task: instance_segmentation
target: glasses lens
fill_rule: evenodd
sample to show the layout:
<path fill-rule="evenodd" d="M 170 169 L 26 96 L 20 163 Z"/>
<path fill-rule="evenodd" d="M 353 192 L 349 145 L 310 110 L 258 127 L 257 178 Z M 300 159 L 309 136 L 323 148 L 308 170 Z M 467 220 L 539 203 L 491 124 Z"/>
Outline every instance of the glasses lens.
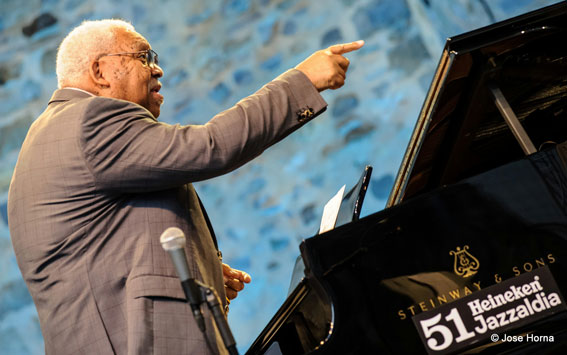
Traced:
<path fill-rule="evenodd" d="M 150 50 L 147 51 L 147 61 L 148 65 L 158 65 L 158 56 L 156 52 L 150 49 Z"/>

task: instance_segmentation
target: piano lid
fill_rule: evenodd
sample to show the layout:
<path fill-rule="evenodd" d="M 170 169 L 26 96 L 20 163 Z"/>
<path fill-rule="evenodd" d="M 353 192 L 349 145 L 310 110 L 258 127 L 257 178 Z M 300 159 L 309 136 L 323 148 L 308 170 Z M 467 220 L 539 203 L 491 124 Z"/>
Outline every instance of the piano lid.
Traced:
<path fill-rule="evenodd" d="M 550 142 L 560 143 L 567 140 L 567 47 L 564 42 L 567 37 L 567 2 L 562 2 L 515 18 L 448 39 L 396 179 L 387 207 L 440 186 L 453 183 L 523 157 L 524 153 L 497 107 L 491 88 L 499 89 L 538 151 Z"/>

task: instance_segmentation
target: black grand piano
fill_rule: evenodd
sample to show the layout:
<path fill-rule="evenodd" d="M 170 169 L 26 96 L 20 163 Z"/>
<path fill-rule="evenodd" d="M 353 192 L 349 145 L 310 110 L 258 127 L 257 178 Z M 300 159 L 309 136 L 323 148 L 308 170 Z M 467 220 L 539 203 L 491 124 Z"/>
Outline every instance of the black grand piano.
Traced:
<path fill-rule="evenodd" d="M 567 25 L 567 2 L 561 3 L 468 33 L 448 39 L 385 210 L 305 240 L 300 247 L 305 269 L 304 277 L 250 348 L 246 354 L 272 354 L 539 353 L 567 353 L 567 213 Z"/>

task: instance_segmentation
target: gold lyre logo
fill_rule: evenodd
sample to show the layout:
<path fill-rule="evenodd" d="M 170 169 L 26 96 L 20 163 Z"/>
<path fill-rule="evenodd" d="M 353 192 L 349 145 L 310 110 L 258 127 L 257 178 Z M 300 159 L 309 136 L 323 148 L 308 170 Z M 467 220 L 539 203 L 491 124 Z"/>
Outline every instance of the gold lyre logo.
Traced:
<path fill-rule="evenodd" d="M 461 277 L 466 278 L 476 274 L 479 267 L 479 262 L 473 255 L 468 252 L 469 246 L 465 245 L 462 249 L 458 246 L 455 251 L 450 251 L 450 255 L 455 255 L 454 264 L 454 272 Z"/>

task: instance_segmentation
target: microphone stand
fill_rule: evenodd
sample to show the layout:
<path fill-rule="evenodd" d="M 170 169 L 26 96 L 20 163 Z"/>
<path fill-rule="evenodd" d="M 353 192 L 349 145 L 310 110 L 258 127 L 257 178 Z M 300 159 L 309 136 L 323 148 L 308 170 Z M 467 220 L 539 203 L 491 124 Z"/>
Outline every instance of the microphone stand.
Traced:
<path fill-rule="evenodd" d="M 227 319 L 222 311 L 218 296 L 214 289 L 196 280 L 195 283 L 199 288 L 201 292 L 201 299 L 199 300 L 201 304 L 206 302 L 213 315 L 214 320 L 216 324 L 224 344 L 227 350 L 230 355 L 238 355 L 238 351 L 236 347 L 236 343 L 229 326 Z"/>

